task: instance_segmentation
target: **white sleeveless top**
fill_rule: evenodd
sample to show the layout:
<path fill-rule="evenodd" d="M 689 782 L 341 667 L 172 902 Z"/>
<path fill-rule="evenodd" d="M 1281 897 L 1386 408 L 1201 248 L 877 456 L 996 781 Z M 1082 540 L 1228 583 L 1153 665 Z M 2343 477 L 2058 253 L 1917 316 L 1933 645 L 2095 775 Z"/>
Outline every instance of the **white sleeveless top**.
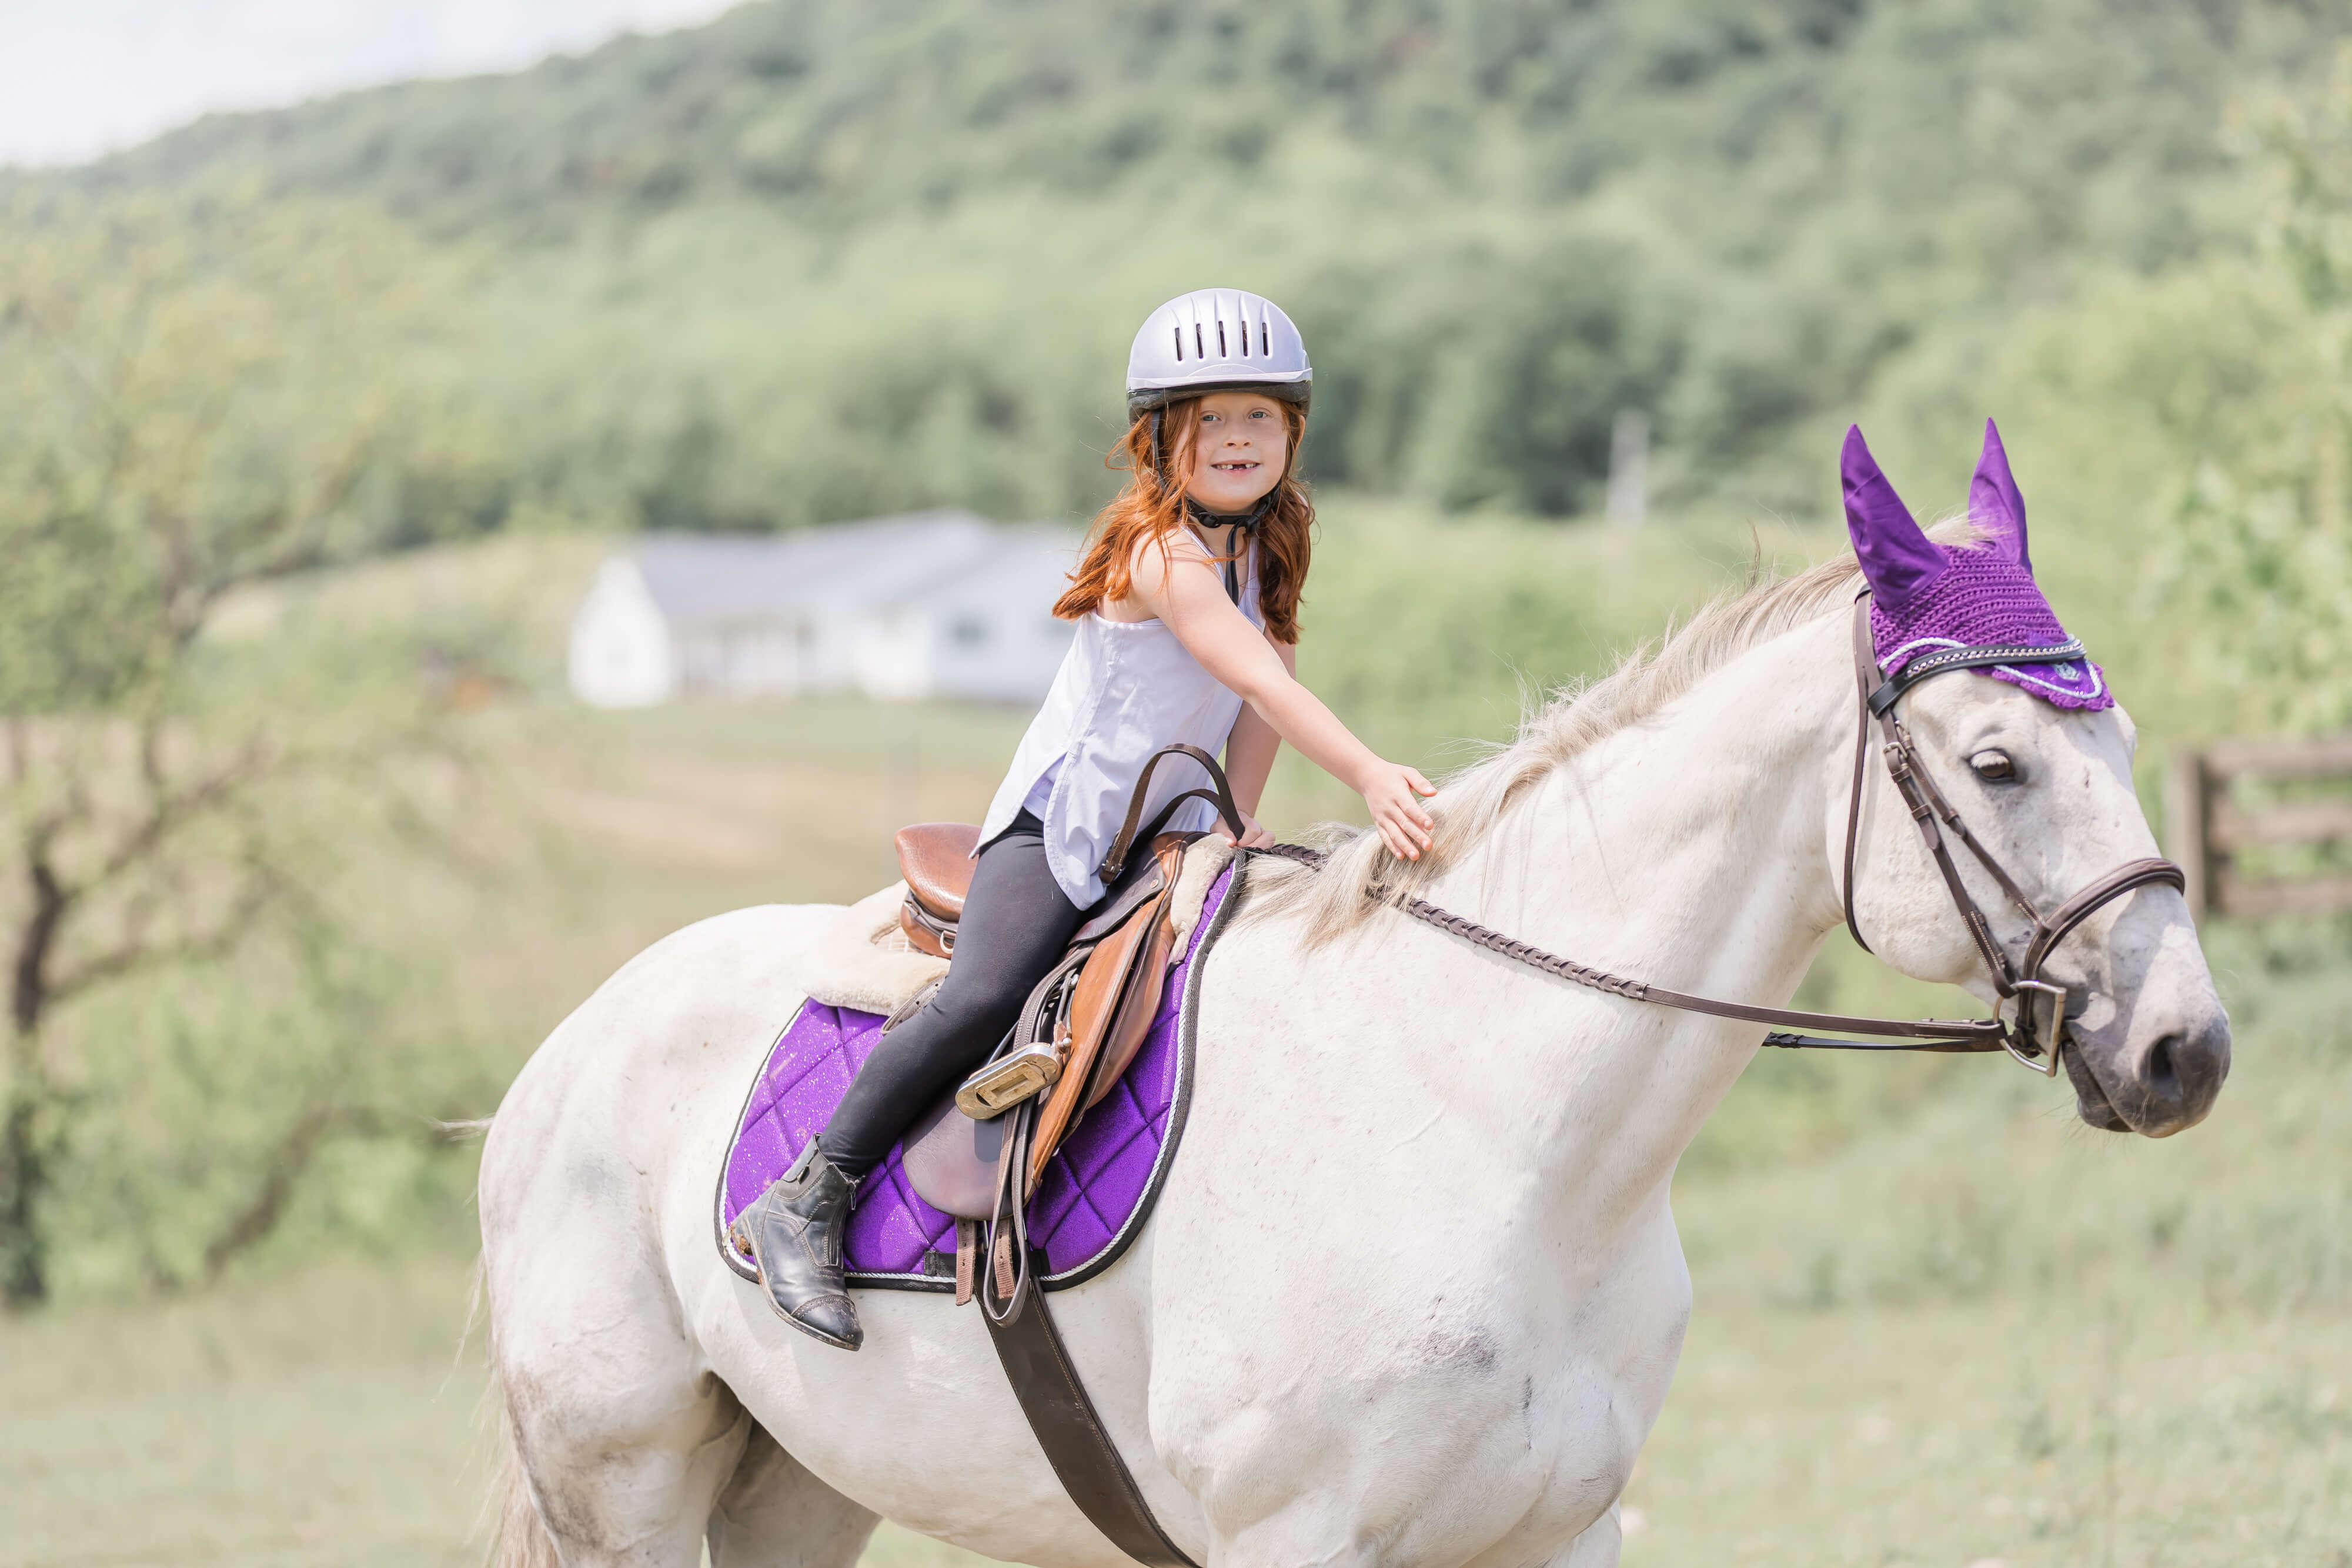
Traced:
<path fill-rule="evenodd" d="M 1084 617 L 1042 708 L 1027 730 L 982 823 L 979 842 L 983 847 L 1006 829 L 1038 788 L 1049 788 L 1041 818 L 1049 868 L 1061 889 L 1081 910 L 1098 901 L 1105 891 L 1097 871 L 1120 825 L 1146 759 L 1166 746 L 1184 742 L 1220 755 L 1244 701 L 1208 672 L 1160 620 L 1113 622 L 1097 612 Z M 1197 763 L 1173 757 L 1154 770 L 1144 823 L 1171 797 L 1208 782 Z M 1254 625 L 1263 627 L 1254 545 L 1245 559 L 1238 606 Z M 1206 830 L 1217 821 L 1207 801 L 1186 801 L 1168 825 L 1170 831 Z"/>

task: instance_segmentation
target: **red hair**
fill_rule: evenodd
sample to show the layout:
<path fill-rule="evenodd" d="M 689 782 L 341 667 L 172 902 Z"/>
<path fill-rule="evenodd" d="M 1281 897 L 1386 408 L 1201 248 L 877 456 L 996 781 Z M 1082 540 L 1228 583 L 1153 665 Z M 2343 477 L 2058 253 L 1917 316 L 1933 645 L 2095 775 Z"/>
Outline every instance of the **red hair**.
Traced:
<path fill-rule="evenodd" d="M 1171 540 L 1185 519 L 1184 494 L 1192 474 L 1202 400 L 1192 398 L 1167 405 L 1155 460 L 1152 413 L 1139 416 L 1106 461 L 1107 466 L 1128 469 L 1130 476 L 1123 491 L 1097 514 L 1069 588 L 1052 607 L 1055 616 L 1076 620 L 1130 594 L 1134 552 L 1145 541 L 1156 542 L 1166 559 Z M 1259 601 L 1269 636 L 1287 645 L 1298 641 L 1297 605 L 1311 556 L 1314 511 L 1307 489 L 1297 478 L 1296 463 L 1306 415 L 1296 404 L 1283 402 L 1287 441 L 1286 465 L 1269 509 L 1257 528 Z"/>

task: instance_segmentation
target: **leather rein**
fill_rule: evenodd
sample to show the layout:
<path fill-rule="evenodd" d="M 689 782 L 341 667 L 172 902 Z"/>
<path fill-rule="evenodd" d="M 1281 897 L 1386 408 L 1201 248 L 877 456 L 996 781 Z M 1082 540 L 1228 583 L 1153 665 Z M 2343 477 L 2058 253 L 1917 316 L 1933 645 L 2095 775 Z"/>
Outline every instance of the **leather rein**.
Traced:
<path fill-rule="evenodd" d="M 2101 907 L 2140 887 L 2160 883 L 2185 891 L 2185 874 L 2176 863 L 2158 858 L 2134 859 L 2093 882 L 2046 915 L 1978 839 L 1926 770 L 1895 706 L 1911 687 L 1940 673 L 2028 662 L 2054 663 L 2085 656 L 2079 641 L 2053 647 L 1956 647 L 1912 660 L 1890 679 L 1874 656 L 1866 590 L 1855 604 L 1853 647 L 1860 712 L 1844 850 L 1843 894 L 1848 928 L 1866 952 L 1854 911 L 1855 868 L 1871 726 L 1877 723 L 1885 765 L 1989 971 L 2000 999 L 2018 1002 L 2015 1019 L 1897 1019 L 1761 1007 L 1685 993 L 1592 967 L 1515 939 L 1416 897 L 1392 903 L 1401 913 L 1524 965 L 1598 991 L 1675 1009 L 1776 1026 L 1761 1043 L 1775 1048 L 1978 1052 L 2001 1051 L 2044 1076 L 2055 1076 L 2063 1046 L 2067 988 L 2043 978 L 2042 967 L 2058 944 Z M 2033 926 L 2022 958 L 2014 964 L 1961 875 L 1949 846 L 1954 838 L 1972 854 Z M 1213 800 L 1238 838 L 1242 821 L 1221 768 L 1199 748 L 1181 746 L 1154 757 L 1181 752 L 1207 768 L 1215 787 L 1178 796 L 1160 814 L 1155 829 L 1186 799 Z M 1108 878 L 1134 841 L 1144 794 L 1142 783 L 1103 871 Z M 1328 858 L 1322 851 L 1286 843 L 1257 851 L 1319 868 Z M 1373 884 L 1365 896 L 1390 902 L 1386 884 Z M 1835 1038 L 1802 1031 L 1824 1030 L 1863 1038 Z"/>

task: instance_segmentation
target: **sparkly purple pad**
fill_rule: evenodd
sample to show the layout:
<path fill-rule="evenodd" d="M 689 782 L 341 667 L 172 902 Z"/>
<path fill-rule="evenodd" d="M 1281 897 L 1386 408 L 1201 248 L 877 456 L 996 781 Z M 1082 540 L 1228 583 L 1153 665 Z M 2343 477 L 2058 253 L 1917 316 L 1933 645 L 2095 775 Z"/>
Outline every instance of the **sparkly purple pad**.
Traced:
<path fill-rule="evenodd" d="M 1051 1161 L 1030 1207 L 1029 1235 L 1047 1263 L 1040 1282 L 1050 1288 L 1076 1283 L 1114 1261 L 1139 1228 L 1172 1156 L 1190 1089 L 1192 977 L 1229 892 L 1231 867 L 1213 881 L 1188 946 L 1168 977 L 1158 1016 L 1143 1046 L 1119 1083 L 1087 1113 Z M 880 1035 L 881 1016 L 806 1002 L 778 1039 L 751 1090 L 729 1149 L 718 1194 L 719 1249 L 740 1274 L 750 1267 L 724 1240 L 728 1225 L 784 1172 L 830 1114 Z M 903 1145 L 896 1147 L 869 1179 L 850 1219 L 845 1246 L 850 1281 L 859 1286 L 951 1290 L 955 1220 L 923 1203 L 902 1171 Z"/>
<path fill-rule="evenodd" d="M 1970 488 L 1969 517 L 1982 538 L 1974 548 L 1948 548 L 1927 538 L 1878 466 L 1856 428 L 1849 431 L 1840 462 L 1850 535 L 1872 593 L 1871 627 L 1878 662 L 1890 676 L 1919 655 L 1957 647 L 2054 646 L 2070 641 L 2032 575 L 2024 506 L 1996 428 L 1988 419 L 1980 459 Z M 2084 658 L 2063 663 L 2000 664 L 1976 672 L 2014 685 L 2063 708 L 2095 710 L 2115 706 L 2099 667 Z"/>

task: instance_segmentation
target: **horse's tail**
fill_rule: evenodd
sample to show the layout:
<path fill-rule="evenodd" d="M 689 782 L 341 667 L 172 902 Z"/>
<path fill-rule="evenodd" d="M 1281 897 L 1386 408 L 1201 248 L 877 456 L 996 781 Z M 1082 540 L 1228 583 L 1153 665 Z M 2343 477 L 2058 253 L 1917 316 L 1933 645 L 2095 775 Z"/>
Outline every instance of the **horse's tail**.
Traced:
<path fill-rule="evenodd" d="M 490 1375 L 485 1412 L 497 1428 L 497 1475 L 484 1510 L 491 1531 L 487 1568 L 561 1568 L 556 1548 L 532 1499 L 517 1444 L 493 1335 L 488 1358 Z M 486 1301 L 486 1272 L 478 1261 L 468 1327 Z"/>
<path fill-rule="evenodd" d="M 502 1409 L 498 1418 L 499 1456 L 499 1473 L 488 1506 L 493 1527 L 488 1568 L 561 1568 L 555 1545 L 530 1497 L 510 1425 Z"/>
<path fill-rule="evenodd" d="M 562 1568 L 555 1545 L 532 1500 L 517 1445 L 494 1331 L 488 1337 L 487 1359 L 490 1375 L 483 1412 L 497 1430 L 497 1470 L 484 1510 L 490 1531 L 487 1568 Z M 488 1314 L 487 1259 L 477 1256 L 461 1346 Z M 453 1138 L 486 1137 L 494 1118 L 441 1124 L 443 1132 Z"/>

